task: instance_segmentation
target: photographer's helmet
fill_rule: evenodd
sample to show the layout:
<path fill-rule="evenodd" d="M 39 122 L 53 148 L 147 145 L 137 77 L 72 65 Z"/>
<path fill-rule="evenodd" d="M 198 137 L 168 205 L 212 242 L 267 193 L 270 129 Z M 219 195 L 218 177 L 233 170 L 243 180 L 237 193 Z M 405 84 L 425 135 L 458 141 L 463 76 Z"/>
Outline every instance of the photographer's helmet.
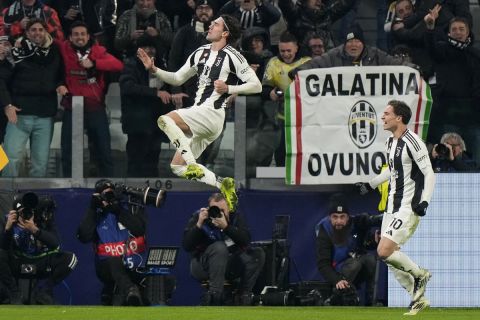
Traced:
<path fill-rule="evenodd" d="M 97 181 L 95 185 L 95 192 L 98 193 L 102 193 L 105 189 L 112 188 L 110 189 L 115 189 L 115 185 L 111 180 L 107 179 L 101 179 Z"/>

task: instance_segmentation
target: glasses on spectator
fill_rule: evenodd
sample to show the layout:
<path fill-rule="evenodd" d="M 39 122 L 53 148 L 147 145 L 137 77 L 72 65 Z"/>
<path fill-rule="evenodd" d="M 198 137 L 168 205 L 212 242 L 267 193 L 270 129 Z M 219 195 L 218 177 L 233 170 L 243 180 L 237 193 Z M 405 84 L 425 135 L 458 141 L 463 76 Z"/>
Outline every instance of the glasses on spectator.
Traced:
<path fill-rule="evenodd" d="M 322 48 L 325 46 L 320 44 L 319 44 L 316 44 L 308 46 L 313 49 L 314 48 Z"/>

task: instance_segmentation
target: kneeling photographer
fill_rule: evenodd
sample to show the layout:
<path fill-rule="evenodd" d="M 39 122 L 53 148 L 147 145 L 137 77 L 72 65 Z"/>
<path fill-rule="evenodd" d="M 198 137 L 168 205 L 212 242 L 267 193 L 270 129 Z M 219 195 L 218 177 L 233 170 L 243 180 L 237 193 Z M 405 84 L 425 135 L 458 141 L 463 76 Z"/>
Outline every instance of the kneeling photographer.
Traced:
<path fill-rule="evenodd" d="M 223 195 L 219 193 L 215 193 L 208 198 L 208 208 L 202 208 L 193 214 L 184 231 L 183 240 L 183 248 L 192 255 L 190 267 L 192 276 L 199 281 L 209 281 L 209 290 L 203 295 L 202 305 L 224 305 L 224 279 L 231 280 L 241 277 L 239 291 L 237 295 L 240 305 L 251 305 L 253 297 L 252 290 L 265 261 L 265 254 L 262 248 L 249 248 L 251 236 L 243 216 L 236 212 L 230 212 L 226 201 Z"/>
<path fill-rule="evenodd" d="M 23 195 L 17 195 L 14 200 L 13 209 L 6 215 L 6 219 L 1 221 L 0 226 L 2 234 L 0 238 L 0 281 L 8 291 L 11 304 L 33 303 L 38 304 L 54 304 L 53 295 L 53 288 L 67 277 L 77 264 L 77 259 L 74 253 L 60 251 L 60 242 L 54 218 L 56 206 L 54 200 L 49 196 L 39 196 L 32 192 L 28 192 Z M 28 292 L 21 292 L 17 284 L 18 278 L 26 278 L 45 281 L 37 281 L 35 286 L 30 293 L 30 301 L 26 301 Z"/>
<path fill-rule="evenodd" d="M 324 303 L 332 305 L 358 305 L 360 300 L 354 286 L 366 281 L 366 290 L 365 305 L 372 305 L 375 280 L 376 262 L 376 256 L 367 250 L 376 248 L 376 235 L 370 234 L 370 227 L 381 225 L 382 215 L 371 216 L 365 213 L 353 216 L 349 215 L 345 194 L 333 194 L 329 200 L 328 215 L 319 222 L 316 227 L 317 266 L 322 277 L 333 286 L 333 295 Z"/>
<path fill-rule="evenodd" d="M 107 179 L 101 179 L 96 182 L 95 191 L 92 196 L 90 205 L 78 229 L 77 236 L 82 243 L 94 242 L 95 250 L 95 266 L 97 276 L 104 286 L 101 299 L 103 305 L 123 305 L 138 306 L 143 304 L 143 299 L 137 284 L 141 281 L 141 275 L 136 272 L 136 268 L 140 267 L 144 261 L 146 248 L 145 236 L 147 219 L 143 204 L 132 200 L 124 186 L 119 186 Z M 157 199 L 163 195 L 159 191 Z"/>
<path fill-rule="evenodd" d="M 449 132 L 442 135 L 439 145 L 435 144 L 430 152 L 430 156 L 432 167 L 435 172 L 465 172 L 478 170 L 477 163 L 468 155 L 465 143 L 463 139 L 459 134 L 453 132 Z"/>

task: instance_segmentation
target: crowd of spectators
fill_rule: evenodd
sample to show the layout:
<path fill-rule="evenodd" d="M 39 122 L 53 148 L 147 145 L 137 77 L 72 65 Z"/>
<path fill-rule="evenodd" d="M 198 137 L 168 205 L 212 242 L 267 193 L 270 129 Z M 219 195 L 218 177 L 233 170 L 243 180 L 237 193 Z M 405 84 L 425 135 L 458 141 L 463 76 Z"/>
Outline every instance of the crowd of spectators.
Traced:
<path fill-rule="evenodd" d="M 151 46 L 155 53 L 156 65 L 175 72 L 195 48 L 206 43 L 205 36 L 212 19 L 220 14 L 230 14 L 240 21 L 244 33 L 237 45 L 264 84 L 264 93 L 255 99 L 255 110 L 248 116 L 247 128 L 261 129 L 269 122 L 281 128 L 281 112 L 271 102 L 282 101 L 279 96 L 291 80 L 283 78 L 281 86 L 271 81 L 283 71 L 275 70 L 275 65 L 286 64 L 294 71 L 316 67 L 349 66 L 380 65 L 402 64 L 416 67 L 431 86 L 434 103 L 428 140 L 432 144 L 438 143 L 445 132 L 456 132 L 464 138 L 474 160 L 480 161 L 480 130 L 477 124 L 479 116 L 477 107 L 480 101 L 480 50 L 474 46 L 473 21 L 468 0 L 397 0 L 380 4 L 387 16 L 376 18 L 385 20 L 384 30 L 388 36 L 387 51 L 369 45 L 355 17 L 359 0 L 178 0 L 70 0 L 66 1 L 46 0 L 0 1 L 0 61 L 4 71 L 0 75 L 0 103 L 4 109 L 0 121 L 0 140 L 6 144 L 7 155 L 14 160 L 3 176 L 17 176 L 26 141 L 16 141 L 9 132 L 24 117 L 50 118 L 49 123 L 44 124 L 43 144 L 50 144 L 55 111 L 38 106 L 30 107 L 24 101 L 56 92 L 63 97 L 63 106 L 67 111 L 63 116 L 62 143 L 62 176 L 70 177 L 70 125 L 69 98 L 73 95 L 84 95 L 86 103 L 86 125 L 95 155 L 98 176 L 112 175 L 115 168 L 104 152 L 109 152 L 110 139 L 105 120 L 105 96 L 109 81 L 121 81 L 122 112 L 127 114 L 143 94 L 158 102 L 158 110 L 149 110 L 152 117 L 174 109 L 190 107 L 196 88 L 196 79 L 192 79 L 179 88 L 152 81 L 146 75 L 136 74 L 134 53 L 141 44 Z M 24 92 L 20 89 L 26 84 L 17 75 L 22 75 L 22 64 L 40 70 L 47 55 L 43 46 L 29 39 L 28 26 L 38 18 L 45 27 L 53 52 L 60 51 L 65 65 L 60 79 L 48 79 L 52 85 L 42 93 L 36 92 L 40 86 L 28 86 Z M 148 136 L 149 145 L 163 143 L 161 137 L 151 135 L 152 126 L 145 121 L 128 121 L 128 116 L 122 115 L 122 127 L 129 140 L 127 147 L 128 176 L 159 175 L 155 167 L 159 153 L 139 152 L 138 142 Z M 32 154 L 30 176 L 45 176 L 45 151 L 41 150 Z M 222 134 L 199 162 L 212 166 L 221 141 Z M 293 60 L 289 61 L 278 47 L 286 45 L 281 39 L 291 38 L 296 47 Z M 30 48 L 37 58 L 18 59 L 18 51 L 28 40 L 34 44 Z M 264 159 L 254 160 L 265 165 L 283 165 L 283 154 L 278 154 L 273 161 L 268 153 Z M 84 26 L 88 43 L 83 43 L 78 33 L 71 34 L 80 21 Z M 250 153 L 263 152 L 262 142 L 248 148 Z M 341 19 L 342 32 L 333 32 L 332 24 Z M 137 161 L 148 163 L 145 168 L 134 168 Z M 35 151 L 35 139 L 43 138 L 32 135 L 31 151 Z M 86 91 L 79 90 L 72 80 L 81 82 Z M 101 117 L 92 119 L 92 111 L 101 112 Z M 98 56 L 98 48 L 103 48 L 103 57 Z M 95 128 L 103 138 L 91 133 Z M 126 69 L 119 77 L 124 64 Z"/>

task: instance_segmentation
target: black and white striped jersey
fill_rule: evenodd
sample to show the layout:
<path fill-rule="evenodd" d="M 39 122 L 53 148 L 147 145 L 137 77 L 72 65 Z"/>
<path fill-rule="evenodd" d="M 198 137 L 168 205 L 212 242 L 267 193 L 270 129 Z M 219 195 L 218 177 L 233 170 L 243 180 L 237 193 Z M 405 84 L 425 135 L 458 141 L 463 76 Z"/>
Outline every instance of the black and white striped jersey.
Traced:
<path fill-rule="evenodd" d="M 386 143 L 388 158 L 388 165 L 390 170 L 389 191 L 386 212 L 393 213 L 403 209 L 412 210 L 412 205 L 415 205 L 422 201 L 429 201 L 433 190 L 433 185 L 427 189 L 430 194 L 422 194 L 425 187 L 425 176 L 433 173 L 427 149 L 425 143 L 413 132 L 407 129 L 399 139 L 395 139 L 392 135 Z"/>
<path fill-rule="evenodd" d="M 212 51 L 210 43 L 199 48 L 191 54 L 185 64 L 178 72 L 181 78 L 183 73 L 190 73 L 193 68 L 198 76 L 198 89 L 196 95 L 194 104 L 198 106 L 203 104 L 212 105 L 217 109 L 226 106 L 226 100 L 232 93 L 229 86 L 229 93 L 220 94 L 214 90 L 214 81 L 219 80 L 223 80 L 228 85 L 237 85 L 241 81 L 245 83 L 256 79 L 259 81 L 255 73 L 251 68 L 244 57 L 235 49 L 231 46 L 227 45 L 219 51 Z M 254 92 L 243 91 L 237 93 L 255 93 Z"/>

